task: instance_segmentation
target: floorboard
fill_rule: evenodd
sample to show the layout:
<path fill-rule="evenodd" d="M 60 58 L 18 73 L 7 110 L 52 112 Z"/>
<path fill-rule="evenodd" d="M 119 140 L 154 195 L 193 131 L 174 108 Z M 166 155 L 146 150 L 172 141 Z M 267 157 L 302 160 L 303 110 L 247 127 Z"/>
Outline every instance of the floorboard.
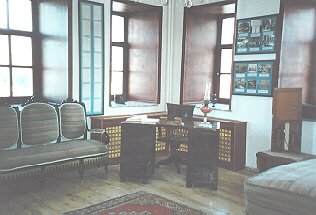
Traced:
<path fill-rule="evenodd" d="M 51 174 L 47 179 L 44 192 L 40 192 L 38 177 L 34 177 L 16 181 L 1 183 L 0 192 L 0 214 L 6 215 L 29 214 L 35 215 L 40 214 L 59 214 L 88 206 L 94 204 L 99 203 L 118 196 L 139 191 L 145 191 L 160 195 L 171 200 L 178 202 L 203 211 L 207 214 L 226 215 L 244 215 L 245 201 L 243 187 L 243 183 L 245 179 L 254 174 L 254 172 L 245 170 L 238 172 L 234 172 L 220 168 L 218 190 L 214 191 L 206 186 L 194 186 L 188 189 L 185 185 L 185 168 L 182 166 L 181 174 L 177 174 L 174 166 L 160 166 L 160 168 L 156 169 L 154 174 L 150 179 L 148 184 L 144 185 L 141 180 L 135 178 L 129 179 L 124 183 L 120 182 L 119 177 L 119 165 L 110 165 L 107 177 L 103 168 L 95 168 L 86 170 L 84 182 L 80 183 L 77 171 L 71 170 L 64 172 Z"/>

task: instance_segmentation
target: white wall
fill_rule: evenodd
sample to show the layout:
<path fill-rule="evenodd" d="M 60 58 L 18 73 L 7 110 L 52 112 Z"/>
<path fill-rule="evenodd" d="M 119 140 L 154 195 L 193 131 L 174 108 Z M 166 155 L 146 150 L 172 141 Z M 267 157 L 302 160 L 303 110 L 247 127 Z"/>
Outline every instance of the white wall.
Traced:
<path fill-rule="evenodd" d="M 168 5 L 163 5 L 163 19 L 161 73 L 161 104 L 155 107 L 133 108 L 111 108 L 108 103 L 109 99 L 109 87 L 105 87 L 105 115 L 116 115 L 142 113 L 161 111 L 166 110 L 165 103 L 168 102 L 179 103 L 180 99 L 181 65 L 183 24 L 183 16 L 184 12 L 183 3 L 178 0 L 169 0 Z M 232 98 L 231 111 L 226 111 L 214 110 L 208 115 L 211 117 L 238 120 L 247 122 L 247 127 L 246 166 L 256 168 L 256 152 L 270 149 L 271 140 L 272 110 L 272 97 L 241 96 L 233 95 Z M 237 11 L 237 19 L 247 18 L 267 15 L 279 13 L 280 4 L 280 0 L 238 0 Z M 79 75 L 78 30 L 78 19 L 77 15 L 78 7 L 78 1 L 73 0 L 73 12 L 74 16 L 73 23 L 73 27 L 74 73 L 74 98 L 79 98 L 79 83 L 78 79 Z M 109 83 L 110 51 L 110 31 L 108 27 L 110 24 L 110 0 L 98 0 L 98 2 L 103 2 L 105 11 L 105 75 L 105 83 Z M 316 123 L 310 122 L 304 122 L 303 126 L 302 151 L 316 154 Z M 263 60 L 275 60 L 275 54 L 265 54 L 255 55 L 238 55 L 234 56 L 234 61 Z M 221 1 L 222 0 L 193 0 L 194 5 L 200 4 L 204 4 Z M 161 5 L 157 0 L 137 0 L 137 1 L 154 5 Z M 197 109 L 194 114 L 201 114 Z"/>

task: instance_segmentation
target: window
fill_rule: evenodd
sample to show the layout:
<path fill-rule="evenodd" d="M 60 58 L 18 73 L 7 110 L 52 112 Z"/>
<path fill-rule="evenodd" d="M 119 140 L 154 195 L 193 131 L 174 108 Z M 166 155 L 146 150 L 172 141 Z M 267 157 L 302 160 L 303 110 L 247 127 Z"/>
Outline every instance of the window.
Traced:
<path fill-rule="evenodd" d="M 33 65 L 32 58 L 33 60 L 32 41 L 33 36 L 32 29 L 33 31 L 32 22 L 32 3 L 28 0 L 0 0 L 0 78 L 0 97 L 24 97 L 33 95 Z"/>
<path fill-rule="evenodd" d="M 278 88 L 302 88 L 302 117 L 311 120 L 316 120 L 316 60 L 316 21 L 316 1 L 306 1 L 294 0 L 292 1 L 281 1 L 283 5 L 281 8 L 283 8 L 283 22 L 282 37 L 280 55 L 280 62 L 278 78 Z"/>
<path fill-rule="evenodd" d="M 220 50 L 218 51 L 220 59 L 220 67 L 216 77 L 217 85 L 218 98 L 220 103 L 229 103 L 230 96 L 231 90 L 231 72 L 232 64 L 233 48 L 234 26 L 235 22 L 235 18 L 233 17 L 230 17 L 226 18 L 222 18 L 220 26 L 221 38 L 219 46 L 218 46 Z"/>
<path fill-rule="evenodd" d="M 181 103 L 185 104 L 196 103 L 201 103 L 203 99 L 205 82 L 211 83 L 211 92 L 216 98 L 218 103 L 229 104 L 231 95 L 231 76 L 233 52 L 233 45 L 235 21 L 235 3 L 229 3 L 221 2 L 193 7 L 189 8 L 185 8 L 184 33 L 184 52 L 182 60 L 182 77 Z M 228 109 L 227 105 L 225 107 L 223 108 Z"/>
<path fill-rule="evenodd" d="M 80 34 L 79 38 L 80 42 L 80 101 L 84 102 L 86 109 L 87 115 L 103 114 L 104 100 L 104 95 L 103 91 L 104 87 L 104 47 L 103 43 L 104 39 L 103 27 L 104 23 L 103 16 L 103 5 L 101 4 L 83 1 L 80 1 L 80 14 L 79 18 L 80 28 Z"/>
<path fill-rule="evenodd" d="M 112 1 L 111 24 L 111 83 L 110 91 L 111 97 L 110 102 L 112 107 L 121 106 L 149 106 L 159 103 L 160 83 L 161 28 L 162 18 L 162 8 L 148 5 L 140 3 L 136 3 L 127 1 Z M 119 98 L 117 100 L 113 98 Z"/>
<path fill-rule="evenodd" d="M 128 89 L 124 89 L 124 76 L 123 74 L 125 70 L 126 72 L 126 67 L 124 70 L 124 64 L 127 60 L 124 54 L 125 53 L 127 52 L 127 45 L 125 41 L 125 36 L 124 32 L 125 26 L 125 18 L 122 16 L 116 15 L 112 15 L 112 36 L 111 34 L 112 42 L 112 47 L 111 58 L 112 62 L 111 73 L 111 95 L 113 96 L 118 94 L 122 94 Z"/>

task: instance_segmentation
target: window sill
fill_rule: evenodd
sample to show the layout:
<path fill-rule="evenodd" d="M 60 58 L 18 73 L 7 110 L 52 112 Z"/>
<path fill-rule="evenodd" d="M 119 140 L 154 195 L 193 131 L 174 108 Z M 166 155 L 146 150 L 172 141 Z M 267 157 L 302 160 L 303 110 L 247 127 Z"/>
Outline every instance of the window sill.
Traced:
<path fill-rule="evenodd" d="M 218 103 L 214 105 L 216 106 L 214 108 L 212 104 L 208 105 L 214 110 L 227 111 L 231 110 L 229 109 L 229 105 L 227 104 L 222 104 Z M 202 104 L 197 104 L 195 108 L 199 108 L 202 107 Z"/>
<path fill-rule="evenodd" d="M 113 101 L 111 102 L 111 106 L 112 108 L 125 107 L 144 107 L 157 106 L 157 104 L 153 103 L 144 102 L 132 101 L 128 101 L 124 103 L 126 104 L 120 104 Z"/>

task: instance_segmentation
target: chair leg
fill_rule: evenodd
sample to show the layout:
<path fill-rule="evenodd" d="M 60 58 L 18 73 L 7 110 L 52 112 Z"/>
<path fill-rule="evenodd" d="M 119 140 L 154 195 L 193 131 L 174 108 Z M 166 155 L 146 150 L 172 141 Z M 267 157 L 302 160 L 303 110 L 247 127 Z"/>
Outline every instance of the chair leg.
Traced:
<path fill-rule="evenodd" d="M 108 176 L 108 159 L 106 156 L 104 159 L 104 165 L 105 175 L 106 180 Z"/>
<path fill-rule="evenodd" d="M 46 172 L 47 174 L 45 167 L 46 166 L 41 166 L 41 170 L 40 185 L 40 189 L 42 193 L 44 191 L 46 176 Z"/>
<path fill-rule="evenodd" d="M 82 157 L 79 161 L 79 170 L 78 168 L 80 182 L 83 182 L 84 174 L 84 160 Z"/>

